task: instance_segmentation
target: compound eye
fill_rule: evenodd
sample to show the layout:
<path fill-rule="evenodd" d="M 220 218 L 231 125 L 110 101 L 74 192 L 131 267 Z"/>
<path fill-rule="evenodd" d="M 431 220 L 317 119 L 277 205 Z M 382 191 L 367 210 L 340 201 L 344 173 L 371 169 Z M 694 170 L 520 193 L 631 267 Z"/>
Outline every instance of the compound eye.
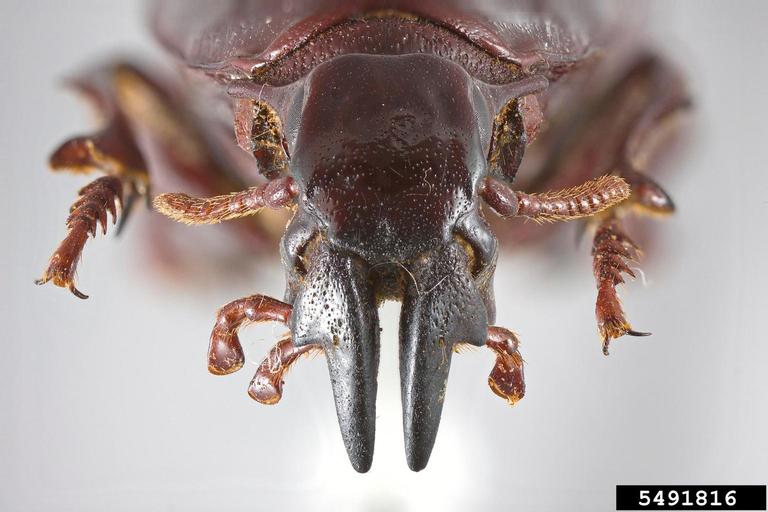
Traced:
<path fill-rule="evenodd" d="M 504 90 L 512 98 L 501 109 L 494 119 L 493 130 L 488 158 L 489 169 L 492 174 L 509 183 L 513 181 L 523 158 L 526 147 L 536 139 L 543 122 L 543 112 L 537 96 L 548 87 L 549 83 L 545 77 L 536 75 L 510 85 L 511 89 Z"/>
<path fill-rule="evenodd" d="M 509 182 L 513 181 L 520 165 L 528 142 L 528 134 L 526 130 L 525 104 L 529 106 L 529 113 L 528 117 L 531 130 L 535 131 L 535 120 L 533 104 L 525 97 L 512 99 L 503 107 L 494 120 L 493 133 L 488 158 L 489 170 L 493 174 Z"/>
<path fill-rule="evenodd" d="M 271 179 L 288 172 L 288 163 L 289 159 L 288 148 L 283 132 L 282 123 L 277 113 L 268 103 L 247 98 L 236 98 L 235 103 L 234 127 L 238 145 L 243 149 L 255 157 L 260 173 Z"/>

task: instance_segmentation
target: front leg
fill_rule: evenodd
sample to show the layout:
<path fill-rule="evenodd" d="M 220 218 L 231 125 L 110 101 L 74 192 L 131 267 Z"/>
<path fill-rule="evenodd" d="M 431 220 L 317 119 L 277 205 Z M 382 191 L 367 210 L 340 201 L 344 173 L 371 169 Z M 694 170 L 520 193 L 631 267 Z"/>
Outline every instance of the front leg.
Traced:
<path fill-rule="evenodd" d="M 485 345 L 498 355 L 493 369 L 488 379 L 489 386 L 494 393 L 507 401 L 511 405 L 515 405 L 525 395 L 524 368 L 524 362 L 518 348 L 519 342 L 516 334 L 504 328 L 492 326 L 488 328 L 488 340 Z"/>
<path fill-rule="evenodd" d="M 282 397 L 283 377 L 290 368 L 301 356 L 324 352 L 319 344 L 309 344 L 296 347 L 290 338 L 284 338 L 273 347 L 259 366 L 249 386 L 248 393 L 250 397 L 259 402 L 266 405 L 276 404 Z"/>
<path fill-rule="evenodd" d="M 514 405 L 524 397 L 525 393 L 524 370 L 524 361 L 519 350 L 519 340 L 516 334 L 506 328 L 495 326 L 488 326 L 488 337 L 484 345 L 496 354 L 494 366 L 488 378 L 488 384 L 492 392 L 506 401 L 510 405 Z M 461 352 L 465 347 L 472 346 L 466 343 L 458 343 L 453 347 L 453 352 Z"/>
<path fill-rule="evenodd" d="M 224 375 L 232 373 L 242 368 L 244 361 L 244 356 L 238 335 L 239 329 L 250 323 L 273 321 L 287 324 L 292 310 L 291 305 L 263 295 L 255 295 L 236 300 L 220 308 L 217 314 L 216 322 L 211 335 L 208 356 L 208 368 L 211 373 L 218 375 Z"/>
<path fill-rule="evenodd" d="M 211 335 L 208 356 L 208 368 L 211 373 L 217 375 L 225 375 L 238 371 L 244 364 L 244 356 L 238 335 L 240 329 L 250 323 L 273 321 L 288 324 L 292 310 L 291 305 L 263 295 L 254 295 L 233 301 L 220 309 Z M 293 363 L 306 354 L 322 352 L 320 344 L 294 345 L 290 337 L 286 337 L 278 342 L 271 350 L 259 366 L 248 390 L 249 395 L 255 400 L 265 404 L 275 404 L 282 398 L 283 377 Z"/>

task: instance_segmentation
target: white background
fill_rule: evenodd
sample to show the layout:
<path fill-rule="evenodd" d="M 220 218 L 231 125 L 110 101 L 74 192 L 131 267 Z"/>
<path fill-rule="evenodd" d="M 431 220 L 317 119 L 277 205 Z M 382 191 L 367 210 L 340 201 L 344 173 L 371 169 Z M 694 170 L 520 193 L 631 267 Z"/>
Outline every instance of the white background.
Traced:
<path fill-rule="evenodd" d="M 281 297 L 282 277 L 275 263 L 254 261 L 241 278 L 181 285 L 155 277 L 142 256 L 142 222 L 134 223 L 123 238 L 90 242 L 80 272 L 80 285 L 93 298 L 83 302 L 54 287 L 37 288 L 32 284 L 64 232 L 63 219 L 82 178 L 48 175 L 44 158 L 60 140 L 91 127 L 85 107 L 58 87 L 57 79 L 115 50 L 158 54 L 143 27 L 139 6 L 129 2 L 39 0 L 0 2 L 0 451 L 0 511 L 267 510 L 527 510 L 613 510 L 615 484 L 764 484 L 768 479 L 768 363 L 766 250 L 768 246 L 767 81 L 768 2 L 655 2 L 652 23 L 660 43 L 686 68 L 697 105 L 692 147 L 663 180 L 679 204 L 679 215 L 659 225 L 643 283 L 639 280 L 622 292 L 635 326 L 655 332 L 651 338 L 616 342 L 609 359 L 601 355 L 593 318 L 594 289 L 587 247 L 572 248 L 572 228 L 564 229 L 561 241 L 502 255 L 497 276 L 499 322 L 522 335 L 529 395 L 513 409 L 489 392 L 485 382 L 494 358 L 485 349 L 455 356 L 440 433 L 428 469 L 415 475 L 406 468 L 403 450 L 396 355 L 397 306 L 384 307 L 376 453 L 372 472 L 359 476 L 349 466 L 338 431 L 324 359 L 304 360 L 288 375 L 284 400 L 276 408 L 257 405 L 244 394 L 251 372 L 282 329 L 274 326 L 253 327 L 243 335 L 250 362 L 243 372 L 224 378 L 207 375 L 204 356 L 215 309 L 229 300 L 258 291 Z"/>

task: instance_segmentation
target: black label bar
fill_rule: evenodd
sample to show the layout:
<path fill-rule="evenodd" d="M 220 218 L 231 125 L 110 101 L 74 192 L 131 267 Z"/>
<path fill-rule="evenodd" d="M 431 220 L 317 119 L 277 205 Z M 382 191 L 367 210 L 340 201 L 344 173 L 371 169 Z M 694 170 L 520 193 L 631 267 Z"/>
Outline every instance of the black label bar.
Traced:
<path fill-rule="evenodd" d="M 702 486 L 653 486 L 631 485 L 616 485 L 616 511 L 657 510 L 696 510 L 700 511 L 729 510 L 747 510 L 766 511 L 766 485 Z"/>

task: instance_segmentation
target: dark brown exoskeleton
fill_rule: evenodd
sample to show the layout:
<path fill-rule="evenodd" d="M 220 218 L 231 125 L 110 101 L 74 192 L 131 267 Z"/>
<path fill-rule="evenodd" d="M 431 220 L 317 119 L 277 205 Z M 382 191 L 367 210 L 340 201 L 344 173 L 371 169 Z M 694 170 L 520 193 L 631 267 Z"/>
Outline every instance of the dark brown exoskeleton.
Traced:
<path fill-rule="evenodd" d="M 488 385 L 512 405 L 524 395 L 523 364 L 515 334 L 494 324 L 496 314 L 492 287 L 498 243 L 482 212 L 483 203 L 504 219 L 514 217 L 543 222 L 584 218 L 595 228 L 593 248 L 598 327 L 606 355 L 610 340 L 634 332 L 624 315 L 615 291 L 639 250 L 623 227 L 623 217 L 632 212 L 670 213 L 674 206 L 665 192 L 644 174 L 670 133 L 665 129 L 689 103 L 680 80 L 657 56 L 623 46 L 612 17 L 583 2 L 428 0 L 171 1 L 157 1 L 152 11 L 152 27 L 163 45 L 208 81 L 191 79 L 183 95 L 127 62 L 103 67 L 74 82 L 107 116 L 102 132 L 69 140 L 51 157 L 53 167 L 106 173 L 82 190 L 67 222 L 68 233 L 39 282 L 51 281 L 85 298 L 74 286 L 75 268 L 86 241 L 125 198 L 123 220 L 134 200 L 168 183 L 181 183 L 192 195 L 168 192 L 153 199 L 156 210 L 186 224 L 207 224 L 256 215 L 237 229 L 262 242 L 269 239 L 268 221 L 260 221 L 262 208 L 293 210 L 280 245 L 288 285 L 283 301 L 256 294 L 220 308 L 210 340 L 208 367 L 213 374 L 230 374 L 245 365 L 237 331 L 249 322 L 277 321 L 289 326 L 290 336 L 280 340 L 257 370 L 248 392 L 257 401 L 272 405 L 281 399 L 284 373 L 299 356 L 314 351 L 326 354 L 343 440 L 355 470 L 368 471 L 373 457 L 379 340 L 378 306 L 385 300 L 401 301 L 400 368 L 407 464 L 415 471 L 425 468 L 437 435 L 452 354 L 463 344 L 489 347 L 498 355 Z M 531 226 L 513 232 L 495 220 L 504 239 L 513 239 Z M 253 158 L 244 161 L 233 140 Z M 234 120 L 235 138 L 225 126 Z"/>

